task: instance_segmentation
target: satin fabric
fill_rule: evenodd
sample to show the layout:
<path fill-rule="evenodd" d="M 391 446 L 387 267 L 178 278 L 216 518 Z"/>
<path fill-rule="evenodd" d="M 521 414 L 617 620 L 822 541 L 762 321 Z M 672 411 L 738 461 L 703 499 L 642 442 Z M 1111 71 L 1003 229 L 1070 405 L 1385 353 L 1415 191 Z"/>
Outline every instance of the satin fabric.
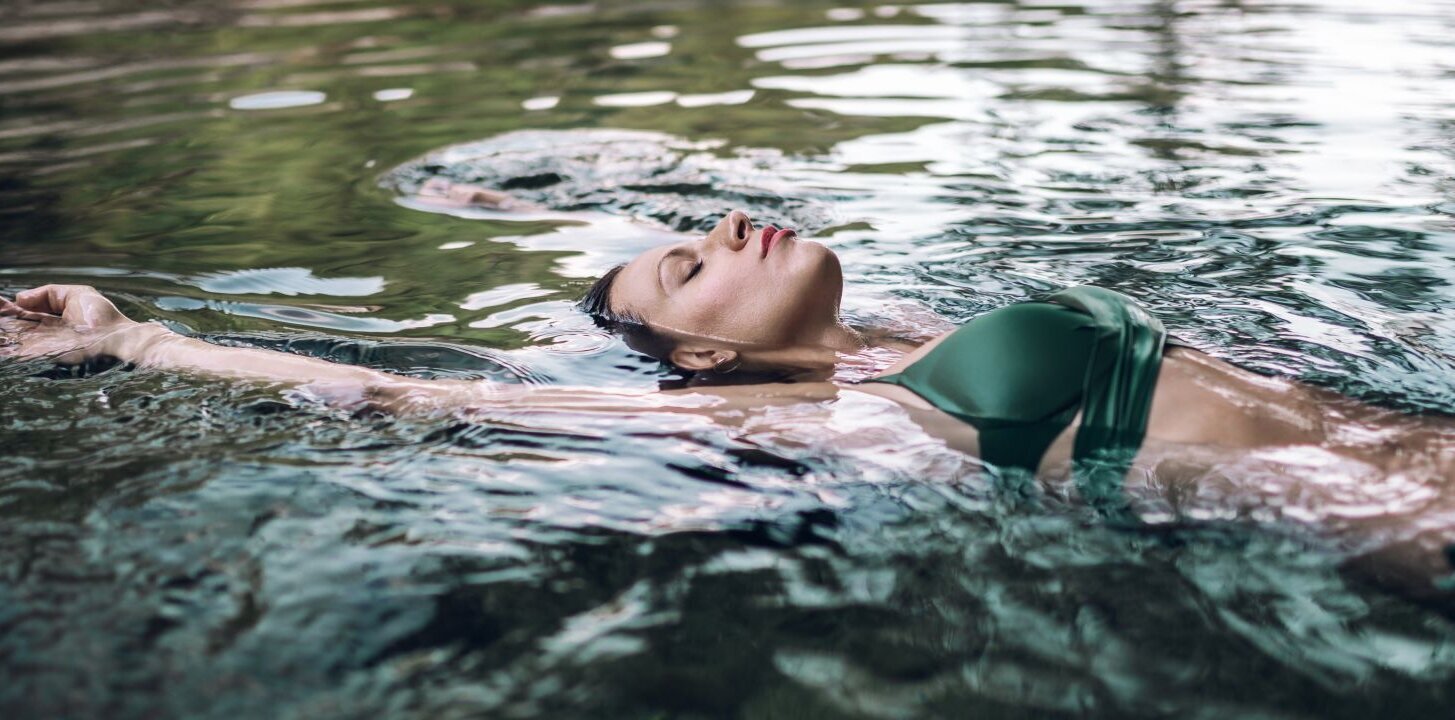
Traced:
<path fill-rule="evenodd" d="M 1103 288 L 1082 286 L 1055 293 L 1044 300 L 1019 303 L 988 312 L 971 320 L 902 372 L 870 380 L 903 386 L 947 413 L 969 423 L 979 431 L 982 460 L 1001 468 L 1020 468 L 1034 473 L 1051 442 L 1082 412 L 1072 458 L 1098 476 L 1124 476 L 1144 437 L 1166 336 L 1162 324 L 1125 295 Z"/>

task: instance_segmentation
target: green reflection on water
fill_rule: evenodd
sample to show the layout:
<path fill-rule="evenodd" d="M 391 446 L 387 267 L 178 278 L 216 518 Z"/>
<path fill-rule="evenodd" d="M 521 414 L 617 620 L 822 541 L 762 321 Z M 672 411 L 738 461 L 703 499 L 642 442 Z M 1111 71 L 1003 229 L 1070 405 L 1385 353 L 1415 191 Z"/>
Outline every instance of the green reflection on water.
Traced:
<path fill-rule="evenodd" d="M 320 277 L 381 275 L 386 289 L 368 299 L 369 313 L 400 322 L 446 312 L 457 320 L 397 334 L 459 337 L 505 349 L 530 342 L 518 330 L 469 328 L 485 314 L 462 312 L 455 306 L 472 291 L 516 283 L 533 283 L 552 293 L 534 301 L 574 298 L 583 286 L 554 270 L 562 252 L 527 250 L 491 239 L 529 231 L 517 226 L 402 210 L 372 180 L 378 173 L 424 151 L 521 128 L 612 127 L 653 129 L 693 138 L 724 138 L 730 147 L 776 147 L 789 152 L 821 152 L 847 137 L 912 129 L 926 119 L 854 117 L 791 108 L 775 91 L 760 91 L 745 105 L 604 108 L 591 102 L 596 95 L 641 91 L 716 93 L 747 89 L 763 65 L 734 41 L 741 34 L 822 20 L 826 3 L 794 3 L 791 7 L 733 6 L 706 13 L 696 6 L 641 8 L 632 3 L 608 3 L 597 13 L 530 11 L 536 3 L 391 4 L 400 17 L 378 22 L 326 22 L 302 26 L 246 27 L 263 23 L 312 22 L 306 10 L 191 14 L 171 32 L 102 32 L 22 44 L 26 54 L 82 58 L 97 69 L 118 68 L 119 81 L 62 83 L 10 95 L 4 118 L 32 122 L 46 116 L 74 118 L 81 126 L 0 138 L 0 153 L 22 157 L 0 202 L 7 267 L 100 267 L 184 276 L 246 268 L 303 267 Z M 323 104 L 271 110 L 231 110 L 229 98 L 288 88 L 324 92 Z M 650 40 L 657 26 L 675 27 L 670 55 L 639 61 L 615 60 L 607 52 L 613 45 Z M 262 329 L 271 325 L 235 314 L 187 313 L 185 322 L 204 331 Z M 196 288 L 161 287 L 153 278 L 108 278 L 111 290 L 204 297 Z M 525 111 L 521 102 L 544 94 L 563 98 L 549 111 Z M 402 86 L 413 90 L 408 99 L 381 103 L 373 93 Z M 34 280 L 87 280 L 86 273 L 36 272 Z M 356 306 L 359 301 L 322 295 L 307 299 L 321 306 Z M 218 300 L 277 302 L 277 296 L 212 296 Z M 444 253 L 438 246 L 464 240 L 476 244 Z"/>
<path fill-rule="evenodd" d="M 1414 24 L 1303 3 L 945 4 L 839 22 L 826 11 L 843 3 L 597 3 L 594 14 L 532 2 L 182 3 L 142 29 L 34 32 L 51 20 L 17 4 L 0 24 L 0 287 L 73 280 L 98 284 L 136 317 L 171 319 L 218 337 L 399 369 L 476 371 L 488 363 L 432 342 L 339 343 L 340 338 L 442 338 L 518 352 L 519 363 L 562 382 L 630 373 L 622 353 L 551 366 L 554 325 L 586 322 L 564 304 L 585 289 L 576 252 L 528 246 L 551 223 L 457 218 L 400 207 L 376 178 L 428 150 L 514 130 L 619 127 L 725 140 L 717 154 L 760 148 L 829 158 L 813 189 L 875 190 L 823 231 L 867 294 L 888 287 L 952 320 L 1052 287 L 1095 281 L 1133 292 L 1195 342 L 1246 364 L 1447 408 L 1451 375 L 1449 133 L 1438 104 L 1446 87 L 1435 32 L 1388 40 L 1401 62 L 1371 70 L 1342 46 L 1395 27 L 1438 28 L 1439 7 Z M 586 715 L 613 701 L 622 715 L 717 714 L 864 717 L 995 715 L 1423 716 L 1449 705 L 1450 625 L 1383 592 L 1350 586 L 1318 549 L 1276 533 L 1224 527 L 1132 536 L 1064 509 L 995 508 L 958 455 L 899 464 L 902 437 L 872 444 L 882 418 L 840 417 L 868 443 L 774 448 L 653 418 L 528 418 L 515 423 L 452 424 L 350 416 L 237 384 L 119 369 L 83 377 L 11 364 L 0 380 L 0 664 L 36 661 L 24 682 L 0 684 L 0 708 L 39 697 L 111 714 L 237 715 L 408 707 L 422 714 Z M 817 66 L 760 60 L 738 37 L 797 29 L 917 26 L 964 14 L 941 56 L 918 49 L 808 56 Z M 610 107 L 593 98 L 624 93 L 714 94 L 754 90 L 743 105 Z M 269 110 L 234 110 L 234 98 L 286 90 L 324 92 L 322 103 Z M 135 6 L 71 6 L 81 24 L 142 16 Z M 624 61 L 611 47 L 669 41 L 667 55 Z M 1411 86 L 1386 106 L 1327 102 Z M 897 69 L 903 82 L 874 85 L 860 68 Z M 929 69 L 970 81 L 946 91 Z"/>

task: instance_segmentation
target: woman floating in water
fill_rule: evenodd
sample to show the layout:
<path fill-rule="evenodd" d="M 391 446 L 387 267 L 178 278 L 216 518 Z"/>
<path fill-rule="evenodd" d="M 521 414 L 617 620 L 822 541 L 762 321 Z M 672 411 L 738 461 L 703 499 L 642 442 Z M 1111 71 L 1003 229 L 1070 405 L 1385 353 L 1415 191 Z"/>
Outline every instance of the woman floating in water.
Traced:
<path fill-rule="evenodd" d="M 1284 516 L 1318 518 L 1334 513 L 1365 539 L 1355 564 L 1423 599 L 1449 602 L 1447 549 L 1455 538 L 1455 422 L 1374 408 L 1328 391 L 1248 372 L 1167 339 L 1161 324 L 1130 299 L 1110 290 L 1085 286 L 997 309 L 918 346 L 849 328 L 838 315 L 843 286 L 839 260 L 828 247 L 799 238 L 792 229 L 756 224 L 743 212 L 730 212 L 707 234 L 649 250 L 602 276 L 583 303 L 585 309 L 622 334 L 631 347 L 695 376 L 687 389 L 663 392 L 606 391 L 586 388 L 509 386 L 461 380 L 421 380 L 279 352 L 218 346 L 127 318 L 99 292 L 83 286 L 44 286 L 0 302 L 8 342 L 0 355 L 55 358 L 67 364 L 108 356 L 138 366 L 300 386 L 336 404 L 394 412 L 466 414 L 493 408 L 538 407 L 626 413 L 648 410 L 701 415 L 732 426 L 772 427 L 772 406 L 820 404 L 849 393 L 877 396 L 887 412 L 901 413 L 950 446 L 982 458 L 998 478 L 1035 477 L 1043 489 L 1124 513 L 1128 498 L 1151 497 L 1191 517 L 1259 518 L 1260 508 L 1278 507 Z M 509 195 L 472 186 L 435 183 L 425 188 L 445 201 L 506 208 L 516 204 Z M 866 382 L 845 385 L 831 380 L 841 363 L 871 364 L 889 352 L 899 359 Z M 1355 483 L 1339 470 L 1360 467 Z"/>

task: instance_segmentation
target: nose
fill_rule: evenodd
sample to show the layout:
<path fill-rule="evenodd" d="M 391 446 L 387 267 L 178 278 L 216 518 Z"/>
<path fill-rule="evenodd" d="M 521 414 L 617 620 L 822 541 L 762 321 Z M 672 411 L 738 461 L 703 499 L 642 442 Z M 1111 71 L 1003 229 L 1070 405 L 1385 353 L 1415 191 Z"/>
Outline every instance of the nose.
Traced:
<path fill-rule="evenodd" d="M 746 246 L 752 234 L 753 229 L 750 218 L 743 211 L 732 211 L 725 216 L 711 234 L 717 236 L 718 241 L 734 252 L 741 250 Z"/>

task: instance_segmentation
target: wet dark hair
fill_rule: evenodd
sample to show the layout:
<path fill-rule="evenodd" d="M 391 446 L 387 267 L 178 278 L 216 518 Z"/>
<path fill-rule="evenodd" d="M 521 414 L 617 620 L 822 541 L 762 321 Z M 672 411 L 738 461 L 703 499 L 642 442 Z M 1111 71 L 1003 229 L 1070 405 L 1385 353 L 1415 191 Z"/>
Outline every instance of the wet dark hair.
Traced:
<path fill-rule="evenodd" d="M 670 355 L 677 345 L 673 339 L 651 327 L 642 317 L 633 313 L 612 308 L 609 301 L 611 290 L 626 264 L 621 264 L 610 269 L 592 285 L 578 306 L 595 320 L 599 326 L 621 335 L 625 343 L 634 350 L 671 366 Z"/>

